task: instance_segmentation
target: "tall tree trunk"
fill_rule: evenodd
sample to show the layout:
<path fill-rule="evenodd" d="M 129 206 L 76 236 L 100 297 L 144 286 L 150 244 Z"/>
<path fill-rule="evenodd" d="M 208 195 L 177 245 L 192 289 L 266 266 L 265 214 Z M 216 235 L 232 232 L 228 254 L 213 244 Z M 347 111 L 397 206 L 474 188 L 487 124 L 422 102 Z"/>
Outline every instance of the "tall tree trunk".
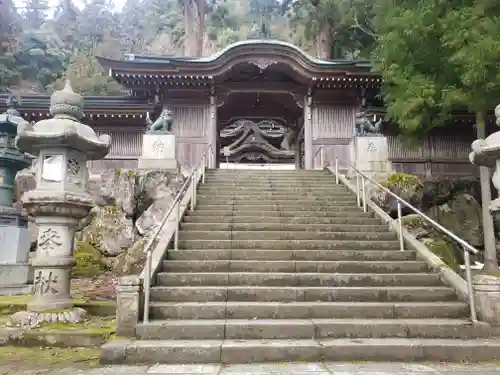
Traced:
<path fill-rule="evenodd" d="M 482 213 L 484 237 L 484 267 L 481 273 L 490 274 L 498 272 L 498 264 L 496 252 L 496 245 L 493 218 L 489 210 L 491 199 L 491 187 L 490 183 L 491 179 L 490 169 L 488 167 L 480 166 L 480 180 L 482 204 Z M 485 139 L 486 135 L 484 113 L 480 112 L 476 112 L 477 139 Z"/>
<path fill-rule="evenodd" d="M 332 59 L 332 37 L 329 26 L 327 24 L 322 27 L 320 31 L 316 37 L 316 54 L 319 59 L 329 60 Z"/>
<path fill-rule="evenodd" d="M 194 57 L 201 57 L 203 52 L 204 34 L 205 3 L 205 0 L 184 0 L 185 31 L 185 35 L 184 52 L 185 56 Z"/>

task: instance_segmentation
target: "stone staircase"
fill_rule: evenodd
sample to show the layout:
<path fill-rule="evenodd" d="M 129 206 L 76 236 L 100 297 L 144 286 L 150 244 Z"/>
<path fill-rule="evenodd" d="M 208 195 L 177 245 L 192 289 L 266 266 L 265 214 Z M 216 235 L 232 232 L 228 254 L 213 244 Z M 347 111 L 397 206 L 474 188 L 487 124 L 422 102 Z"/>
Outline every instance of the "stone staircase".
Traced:
<path fill-rule="evenodd" d="M 117 356 L 116 347 L 103 348 L 103 362 L 110 356 L 114 363 L 234 363 L 280 361 L 319 361 L 356 360 L 407 361 L 430 360 L 451 361 L 500 359 L 500 343 L 492 337 L 499 335 L 487 324 L 472 325 L 468 320 L 468 305 L 458 300 L 454 290 L 444 285 L 423 261 L 418 260 L 414 251 L 400 251 L 397 237 L 371 213 L 365 213 L 356 206 L 356 198 L 344 185 L 335 185 L 332 175 L 325 171 L 262 171 L 216 170 L 207 172 L 206 184 L 199 186 L 197 208 L 183 219 L 178 251 L 169 250 L 151 291 L 150 322 L 137 325 L 136 340 L 128 341 Z"/>

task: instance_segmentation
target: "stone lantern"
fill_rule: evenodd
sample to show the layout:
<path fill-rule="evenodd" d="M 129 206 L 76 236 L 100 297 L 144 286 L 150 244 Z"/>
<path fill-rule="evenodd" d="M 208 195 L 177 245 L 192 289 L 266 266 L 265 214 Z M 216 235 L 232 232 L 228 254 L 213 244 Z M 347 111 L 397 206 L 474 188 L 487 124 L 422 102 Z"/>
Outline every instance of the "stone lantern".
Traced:
<path fill-rule="evenodd" d="M 478 314 L 480 319 L 492 324 L 496 325 L 500 324 L 500 278 L 498 272 L 494 272 L 493 274 L 483 273 L 474 276 L 472 280 Z M 470 161 L 474 164 L 491 168 L 494 170 L 492 177 L 492 181 L 495 188 L 500 194 L 500 130 L 483 139 L 475 140 L 472 144 L 472 151 L 469 155 Z M 500 197 L 490 202 L 489 210 L 492 215 L 498 217 L 500 214 Z M 495 247 L 492 247 L 493 254 L 485 254 L 485 259 L 488 255 L 494 262 L 494 268 L 498 270 L 496 264 L 497 260 Z M 500 104 L 495 108 L 496 124 L 500 127 Z M 485 236 L 487 229 L 485 226 Z M 489 251 L 487 247 L 485 251 Z"/>
<path fill-rule="evenodd" d="M 0 294 L 23 294 L 31 289 L 27 286 L 29 273 L 28 258 L 30 246 L 30 235 L 27 228 L 27 218 L 23 213 L 13 207 L 13 197 L 16 173 L 21 170 L 31 165 L 31 158 L 16 148 L 14 142 L 19 127 L 28 124 L 21 116 L 17 110 L 11 107 L 4 113 L 0 115 Z M 12 96 L 7 102 L 8 107 L 16 103 Z"/>
<path fill-rule="evenodd" d="M 28 304 L 28 310 L 38 312 L 55 309 L 64 309 L 73 307 L 70 292 L 70 274 L 75 261 L 73 255 L 75 228 L 80 219 L 86 217 L 93 205 L 93 200 L 88 190 L 89 173 L 86 163 L 90 160 L 98 160 L 104 158 L 109 151 L 111 139 L 108 135 L 97 136 L 91 127 L 80 123 L 83 113 L 83 97 L 73 92 L 69 80 L 64 89 L 53 93 L 50 102 L 50 113 L 54 118 L 40 121 L 33 126 L 29 124 L 19 127 L 15 143 L 19 149 L 38 157 L 35 167 L 37 188 L 27 192 L 22 197 L 22 202 L 29 215 L 34 217 L 38 228 L 38 244 L 35 258 L 31 260 L 34 271 L 34 289 L 32 298 Z"/>
<path fill-rule="evenodd" d="M 497 190 L 500 193 L 500 131 L 499 131 L 492 134 L 485 139 L 479 139 L 474 141 L 471 146 L 473 151 L 468 155 L 471 163 L 486 167 L 493 168 L 494 172 L 492 176 L 492 181 L 494 186 Z M 498 198 L 492 201 L 489 208 L 493 214 L 500 214 L 500 194 Z M 495 108 L 496 122 L 499 127 L 500 125 L 500 104 Z"/>

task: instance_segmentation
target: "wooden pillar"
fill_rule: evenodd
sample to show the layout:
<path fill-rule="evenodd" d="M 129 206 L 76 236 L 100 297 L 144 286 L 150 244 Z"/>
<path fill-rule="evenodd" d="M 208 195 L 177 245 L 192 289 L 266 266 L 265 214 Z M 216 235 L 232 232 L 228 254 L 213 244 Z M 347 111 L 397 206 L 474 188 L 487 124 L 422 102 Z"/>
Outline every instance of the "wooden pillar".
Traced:
<path fill-rule="evenodd" d="M 215 93 L 216 92 L 212 91 L 210 97 L 210 116 L 209 123 L 207 131 L 208 141 L 211 146 L 211 151 L 209 154 L 208 164 L 208 168 L 217 168 L 217 157 L 218 153 L 217 146 L 218 135 L 217 128 L 217 103 Z"/>
<path fill-rule="evenodd" d="M 305 169 L 310 170 L 314 169 L 314 164 L 312 128 L 312 96 L 306 94 L 304 101 L 304 147 Z"/>

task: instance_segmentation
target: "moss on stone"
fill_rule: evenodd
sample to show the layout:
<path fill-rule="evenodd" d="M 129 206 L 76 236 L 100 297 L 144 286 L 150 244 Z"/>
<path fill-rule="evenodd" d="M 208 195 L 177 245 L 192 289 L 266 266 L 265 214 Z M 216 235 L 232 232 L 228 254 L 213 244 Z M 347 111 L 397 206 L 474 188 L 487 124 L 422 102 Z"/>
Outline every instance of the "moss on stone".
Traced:
<path fill-rule="evenodd" d="M 113 318 L 102 318 L 90 317 L 90 319 L 77 323 L 44 323 L 40 326 L 40 330 L 44 331 L 55 330 L 59 331 L 66 330 L 70 331 L 73 330 L 78 330 L 85 334 L 92 335 L 103 335 L 108 336 L 112 334 L 116 331 L 116 320 Z"/>
<path fill-rule="evenodd" d="M 92 245 L 86 242 L 78 240 L 75 253 L 76 263 L 71 273 L 75 276 L 84 277 L 92 277 L 97 276 L 103 274 L 106 270 L 105 266 L 101 260 L 101 256 L 100 252 L 95 249 Z"/>
<path fill-rule="evenodd" d="M 0 362 L 8 364 L 18 363 L 23 366 L 33 365 L 35 367 L 41 366 L 56 365 L 60 368 L 63 365 L 69 365 L 73 363 L 84 363 L 88 366 L 98 366 L 100 348 L 46 348 L 42 347 L 32 348 L 26 348 L 14 346 L 4 346 L 0 348 Z"/>
<path fill-rule="evenodd" d="M 392 187 L 398 187 L 404 191 L 415 189 L 417 187 L 424 187 L 419 177 L 414 175 L 402 173 L 394 173 L 389 176 L 389 178 L 387 183 L 387 187 L 391 188 Z"/>
<path fill-rule="evenodd" d="M 0 296 L 0 315 L 10 315 L 16 312 L 26 310 L 27 304 L 30 298 L 30 295 L 22 295 L 20 296 Z M 104 301 L 76 299 L 72 301 L 74 306 L 82 308 L 86 310 L 91 314 L 101 316 L 100 314 L 96 314 L 96 312 L 103 311 L 107 312 L 112 311 L 117 307 L 115 301 Z M 107 314 L 102 315 L 105 316 L 109 316 L 108 312 Z"/>
<path fill-rule="evenodd" d="M 411 215 L 403 216 L 402 221 L 403 219 L 403 224 L 406 228 L 411 229 L 424 228 L 427 226 L 426 222 L 423 218 L 416 214 Z"/>
<path fill-rule="evenodd" d="M 448 266 L 455 272 L 459 272 L 460 268 L 460 265 L 454 253 L 453 245 L 444 239 L 440 238 L 436 238 L 431 241 L 427 242 L 426 246 Z"/>

